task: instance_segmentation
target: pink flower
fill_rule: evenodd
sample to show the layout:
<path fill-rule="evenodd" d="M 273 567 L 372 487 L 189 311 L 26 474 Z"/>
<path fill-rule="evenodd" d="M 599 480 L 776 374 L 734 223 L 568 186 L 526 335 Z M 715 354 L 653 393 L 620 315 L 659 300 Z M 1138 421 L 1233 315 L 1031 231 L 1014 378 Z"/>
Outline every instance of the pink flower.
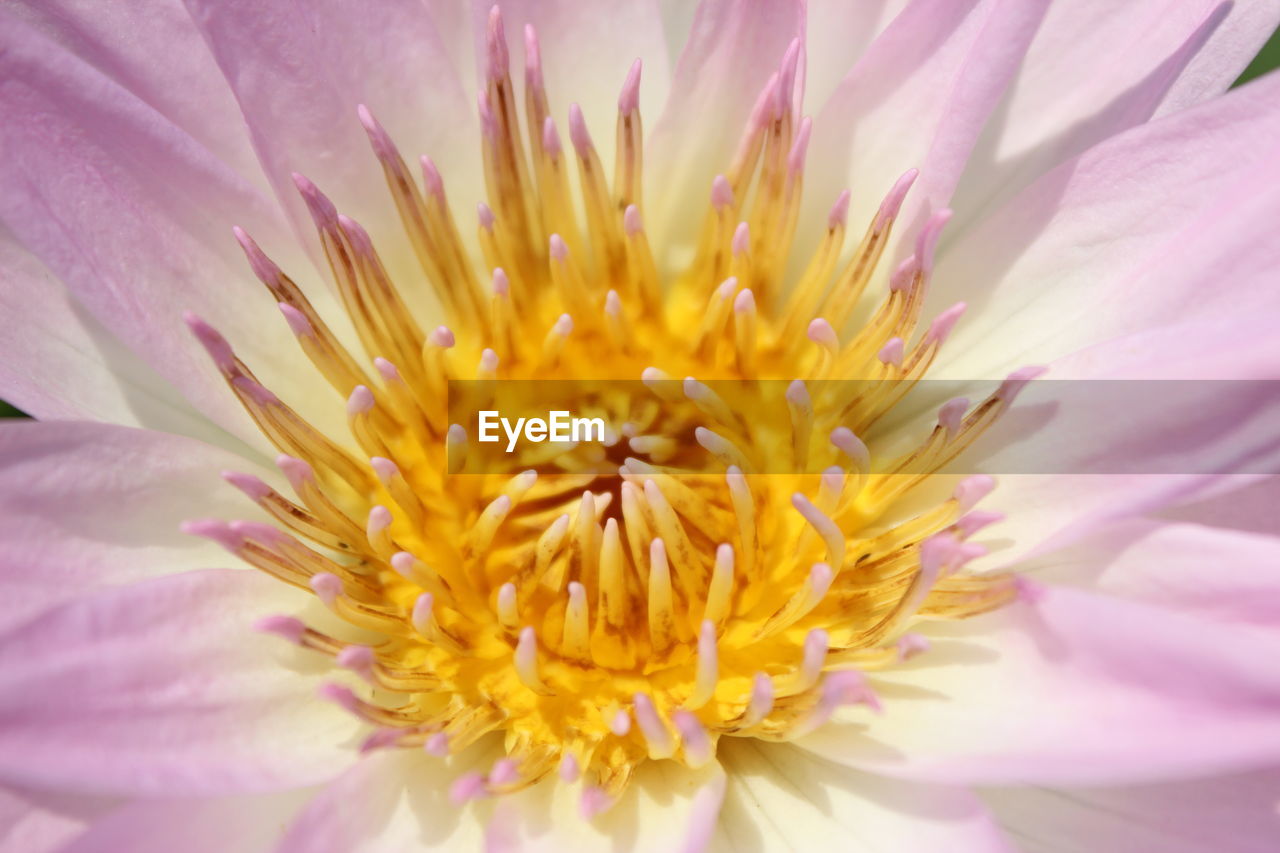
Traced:
<path fill-rule="evenodd" d="M 0 426 L 0 809 L 10 846 L 25 850 L 786 849 L 1268 850 L 1280 797 L 1280 537 L 1274 510 L 1275 403 L 1227 388 L 1117 402 L 1088 460 L 1116 472 L 947 478 L 942 465 L 983 438 L 993 457 L 1014 452 L 1045 410 L 1012 400 L 1041 370 L 1063 379 L 1275 380 L 1280 76 L 1222 94 L 1280 19 L 1277 2 L 1103 4 L 934 0 L 853 5 L 706 0 L 694 5 L 513 0 L 500 9 L 417 3 L 140 2 L 102 6 L 16 0 L 0 8 L 1 394 L 39 419 Z M 443 409 L 447 378 L 574 379 L 642 379 L 647 408 L 610 427 L 604 443 L 530 454 L 505 474 L 481 468 L 484 447 Z M 899 398 L 929 370 L 929 377 L 982 381 L 984 400 Z M 776 399 L 748 411 L 722 399 L 714 380 L 782 379 Z M 862 396 L 822 379 L 876 379 Z M 780 453 L 788 472 L 760 472 Z"/>

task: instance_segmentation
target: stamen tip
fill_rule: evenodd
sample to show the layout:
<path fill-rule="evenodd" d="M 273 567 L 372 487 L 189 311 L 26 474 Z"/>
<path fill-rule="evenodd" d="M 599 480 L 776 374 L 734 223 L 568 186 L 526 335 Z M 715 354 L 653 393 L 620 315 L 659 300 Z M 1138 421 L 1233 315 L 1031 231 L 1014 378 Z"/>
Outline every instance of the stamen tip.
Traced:
<path fill-rule="evenodd" d="M 301 643 L 306 631 L 306 624 L 294 617 L 281 614 L 265 616 L 252 624 L 255 631 L 274 635 L 296 645 Z"/>
<path fill-rule="evenodd" d="M 828 218 L 828 229 L 832 230 L 846 225 L 849 209 L 851 197 L 851 193 L 849 189 L 845 189 L 840 194 L 830 211 Z"/>
<path fill-rule="evenodd" d="M 619 113 L 624 116 L 628 116 L 639 108 L 639 91 L 641 78 L 642 64 L 641 59 L 637 58 L 631 66 L 623 85 L 618 102 Z"/>

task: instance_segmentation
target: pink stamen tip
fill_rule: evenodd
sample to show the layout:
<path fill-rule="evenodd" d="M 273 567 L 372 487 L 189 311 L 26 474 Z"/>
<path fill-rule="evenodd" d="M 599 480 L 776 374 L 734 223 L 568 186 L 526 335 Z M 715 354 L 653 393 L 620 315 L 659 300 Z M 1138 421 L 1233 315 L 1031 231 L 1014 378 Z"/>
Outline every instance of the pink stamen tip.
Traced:
<path fill-rule="evenodd" d="M 366 527 L 368 532 L 371 536 L 383 532 L 389 527 L 392 522 L 393 518 L 389 509 L 382 505 L 376 505 L 369 510 Z"/>
<path fill-rule="evenodd" d="M 810 340 L 818 344 L 833 350 L 839 348 L 839 340 L 833 328 L 828 321 L 822 318 L 815 318 L 808 326 L 807 334 Z"/>
<path fill-rule="evenodd" d="M 775 71 L 768 79 L 759 94 L 751 112 L 748 123 L 748 134 L 764 128 L 774 119 L 774 111 L 778 97 L 778 75 Z"/>
<path fill-rule="evenodd" d="M 322 699 L 333 702 L 349 712 L 358 715 L 362 714 L 361 702 L 352 690 L 347 686 L 331 682 L 327 682 L 320 685 L 316 694 Z"/>
<path fill-rule="evenodd" d="M 846 189 L 840 193 L 829 214 L 828 219 L 828 229 L 833 230 L 846 224 L 848 215 L 851 196 L 850 190 Z"/>
<path fill-rule="evenodd" d="M 572 318 L 569 314 L 565 313 L 559 317 L 553 326 L 553 330 L 558 336 L 566 337 L 572 333 L 574 326 Z"/>
<path fill-rule="evenodd" d="M 820 597 L 825 595 L 829 588 L 834 578 L 834 572 L 831 566 L 826 563 L 815 563 L 811 568 L 809 576 L 810 585 L 816 594 Z"/>
<path fill-rule="evenodd" d="M 918 235 L 915 253 L 919 260 L 922 272 L 926 274 L 931 273 L 934 263 L 934 258 L 938 242 L 943 229 L 952 216 L 952 212 L 949 208 L 935 211 L 928 219 Z"/>
<path fill-rule="evenodd" d="M 421 625 L 426 625 L 432 620 L 433 616 L 434 599 L 431 593 L 423 592 L 415 601 L 411 617 L 415 627 Z"/>
<path fill-rule="evenodd" d="M 513 784 L 521 780 L 517 762 L 510 758 L 502 758 L 495 762 L 489 774 L 488 780 L 490 785 L 501 786 Z"/>
<path fill-rule="evenodd" d="M 637 58 L 632 64 L 622 87 L 618 102 L 618 108 L 621 115 L 626 116 L 636 111 L 638 107 L 642 65 L 641 59 Z"/>
<path fill-rule="evenodd" d="M 264 283 L 273 284 L 278 280 L 281 274 L 281 270 L 275 263 L 271 261 L 246 231 L 238 226 L 234 226 L 232 230 L 254 273 Z"/>
<path fill-rule="evenodd" d="M 620 297 L 616 290 L 611 289 L 606 293 L 605 308 L 605 312 L 610 315 L 616 317 L 620 316 L 622 312 L 622 306 Z"/>
<path fill-rule="evenodd" d="M 407 579 L 412 579 L 413 569 L 416 563 L 416 558 L 411 554 L 405 551 L 401 551 L 394 554 L 390 559 L 390 563 L 394 571 Z"/>
<path fill-rule="evenodd" d="M 1004 400 L 1006 405 L 1011 405 L 1027 384 L 1045 373 L 1047 368 L 1040 366 L 1025 366 L 1012 372 L 1002 383 L 997 392 L 997 396 Z"/>
<path fill-rule="evenodd" d="M 890 276 L 890 292 L 906 291 L 913 283 L 919 267 L 916 258 L 913 254 L 902 261 Z"/>
<path fill-rule="evenodd" d="M 490 140 L 496 139 L 498 135 L 498 124 L 488 94 L 484 91 L 480 91 L 477 96 L 477 106 L 483 134 Z"/>
<path fill-rule="evenodd" d="M 530 89 L 540 90 L 544 87 L 539 42 L 534 25 L 526 24 L 524 30 L 526 84 Z"/>
<path fill-rule="evenodd" d="M 548 116 L 544 119 L 542 130 L 542 139 L 543 147 L 548 156 L 555 160 L 559 159 L 563 151 L 562 142 L 552 117 Z"/>
<path fill-rule="evenodd" d="M 402 378 L 398 369 L 393 363 L 382 357 L 375 357 L 374 361 L 374 365 L 379 374 L 388 382 L 400 382 Z"/>
<path fill-rule="evenodd" d="M 549 244 L 550 256 L 557 261 L 564 261 L 569 256 L 569 250 L 567 245 L 559 233 L 553 233 L 550 237 Z"/>
<path fill-rule="evenodd" d="M 640 233 L 643 228 L 643 224 L 639 209 L 635 204 L 629 204 L 625 210 L 623 220 L 625 234 L 629 237 L 633 237 Z"/>
<path fill-rule="evenodd" d="M 901 635 L 896 644 L 899 660 L 906 661 L 926 652 L 930 646 L 929 641 L 923 635 L 912 633 Z"/>
<path fill-rule="evenodd" d="M 579 156 L 587 157 L 592 145 L 591 140 L 581 108 L 577 103 L 571 103 L 569 109 L 569 126 L 571 142 Z"/>
<path fill-rule="evenodd" d="M 864 467 L 869 465 L 870 457 L 869 450 L 863 441 L 858 438 L 848 427 L 836 427 L 829 436 L 831 444 Z"/>
<path fill-rule="evenodd" d="M 272 488 L 256 476 L 241 472 L 225 471 L 220 474 L 225 481 L 239 490 L 256 503 L 265 499 L 272 494 Z"/>
<path fill-rule="evenodd" d="M 558 774 L 561 780 L 567 784 L 571 784 L 576 781 L 580 777 L 581 769 L 577 759 L 572 753 L 565 753 L 562 758 L 559 765 Z"/>
<path fill-rule="evenodd" d="M 794 95 L 802 44 L 800 38 L 796 37 L 790 42 L 780 65 L 778 90 L 779 104 L 776 118 L 781 118 L 784 110 L 790 103 Z"/>
<path fill-rule="evenodd" d="M 793 177 L 799 174 L 803 169 L 806 154 L 812 130 L 812 119 L 807 116 L 801 120 L 797 134 L 788 155 L 788 170 Z"/>
<path fill-rule="evenodd" d="M 359 747 L 359 753 L 364 754 L 397 745 L 403 732 L 399 729 L 393 728 L 384 728 L 376 731 L 365 739 Z"/>
<path fill-rule="evenodd" d="M 734 195 L 730 183 L 724 175 L 717 175 L 713 180 L 711 195 L 711 202 L 714 208 L 719 211 L 729 208 L 734 204 Z"/>
<path fill-rule="evenodd" d="M 480 362 L 480 370 L 487 372 L 492 372 L 497 369 L 499 362 L 499 358 L 496 352 L 490 348 L 485 348 L 482 352 Z"/>
<path fill-rule="evenodd" d="M 378 456 L 370 458 L 370 464 L 381 482 L 385 485 L 389 485 L 393 478 L 398 475 L 399 471 L 398 467 L 392 460 Z"/>
<path fill-rule="evenodd" d="M 804 407 L 811 405 L 811 398 L 807 390 L 807 386 L 803 380 L 796 379 L 789 384 L 785 394 L 785 399 L 790 403 L 797 406 Z"/>
<path fill-rule="evenodd" d="M 896 218 L 907 195 L 919 174 L 918 170 L 913 168 L 904 173 L 896 182 L 882 202 L 876 218 L 874 227 L 878 230 L 883 228 L 892 220 Z"/>
<path fill-rule="evenodd" d="M 315 337 L 315 331 L 309 319 L 299 310 L 286 302 L 279 302 L 278 307 L 294 335 L 300 337 Z"/>
<path fill-rule="evenodd" d="M 230 345 L 222 335 L 202 318 L 190 312 L 184 312 L 183 319 L 189 329 L 208 353 L 220 370 L 228 371 L 235 369 L 235 358 L 234 353 Z"/>
<path fill-rule="evenodd" d="M 341 668 L 347 669 L 362 675 L 371 674 L 374 661 L 374 655 L 371 647 L 360 645 L 349 645 L 342 649 L 337 655 L 335 659 L 336 664 Z"/>
<path fill-rule="evenodd" d="M 314 183 L 299 173 L 293 172 L 291 176 L 296 188 L 302 197 L 317 227 L 324 229 L 331 229 L 337 225 L 337 209 L 330 199 L 319 190 Z"/>
<path fill-rule="evenodd" d="M 674 711 L 671 716 L 672 722 L 681 736 L 686 756 L 695 764 L 700 764 L 708 760 L 711 754 L 711 743 L 706 729 L 694 713 L 682 708 Z"/>
<path fill-rule="evenodd" d="M 306 624 L 294 617 L 280 614 L 265 616 L 252 624 L 255 631 L 274 635 L 296 645 L 301 644 L 306 631 Z"/>
<path fill-rule="evenodd" d="M 584 820 L 590 821 L 613 805 L 613 799 L 599 787 L 593 786 L 587 786 L 582 791 L 579 804 L 580 813 Z"/>
<path fill-rule="evenodd" d="M 255 403 L 260 406 L 268 406 L 278 404 L 280 400 L 269 389 L 247 376 L 239 375 L 232 379 L 233 386 L 245 393 Z"/>
<path fill-rule="evenodd" d="M 459 807 L 472 800 L 483 798 L 486 794 L 486 781 L 483 774 L 476 772 L 470 772 L 459 777 L 451 784 L 449 797 L 452 804 Z"/>
<path fill-rule="evenodd" d="M 237 520 L 230 523 L 231 530 L 246 540 L 251 540 L 268 546 L 278 546 L 294 541 L 288 534 L 269 524 L 261 522 L 242 520 Z"/>
<path fill-rule="evenodd" d="M 975 510 L 958 519 L 954 526 L 960 537 L 968 537 L 989 526 L 1004 520 L 1005 515 L 999 511 L 981 510 Z"/>
<path fill-rule="evenodd" d="M 295 490 L 300 490 L 305 484 L 314 482 L 314 472 L 310 464 L 303 460 L 286 454 L 280 454 L 275 460 L 277 467 L 285 476 Z"/>
<path fill-rule="evenodd" d="M 424 751 L 433 756 L 443 758 L 449 755 L 448 735 L 443 732 L 437 732 L 429 737 L 424 744 Z"/>
<path fill-rule="evenodd" d="M 349 417 L 367 413 L 373 409 L 375 401 L 374 396 L 367 386 L 359 385 L 352 390 L 346 404 L 346 412 Z"/>
<path fill-rule="evenodd" d="M 490 9 L 486 37 L 486 52 L 488 76 L 490 80 L 498 80 L 506 75 L 509 65 L 509 55 L 503 20 L 499 7 L 495 5 Z"/>
<path fill-rule="evenodd" d="M 980 543 L 972 542 L 960 544 L 957 549 L 957 555 L 956 566 L 959 567 L 973 560 L 985 556 L 990 553 L 988 548 Z"/>
<path fill-rule="evenodd" d="M 738 292 L 735 298 L 733 307 L 736 313 L 743 313 L 754 312 L 756 309 L 756 303 L 752 292 L 748 287 Z"/>
<path fill-rule="evenodd" d="M 735 230 L 732 240 L 732 250 L 735 255 L 739 255 L 747 252 L 750 246 L 750 233 L 748 224 L 744 221 L 739 223 Z"/>
<path fill-rule="evenodd" d="M 210 519 L 203 519 L 184 522 L 180 525 L 180 529 L 183 533 L 208 539 L 216 543 L 233 554 L 238 553 L 244 544 L 244 537 L 233 530 L 229 524 L 222 520 Z"/>
<path fill-rule="evenodd" d="M 822 704 L 832 708 L 842 705 L 859 704 L 865 705 L 878 714 L 882 709 L 879 699 L 867 683 L 865 676 L 860 672 L 853 670 L 846 670 L 832 673 L 825 679 L 822 692 Z"/>
<path fill-rule="evenodd" d="M 428 155 L 421 155 L 420 160 L 425 189 L 428 194 L 440 199 L 444 199 L 444 189 L 443 178 L 437 167 Z"/>
<path fill-rule="evenodd" d="M 382 126 L 374 117 L 366 105 L 360 104 L 357 108 L 357 113 L 359 120 L 364 128 L 376 155 L 381 159 L 387 160 L 398 157 L 394 144 Z"/>
<path fill-rule="evenodd" d="M 627 735 L 631 727 L 631 717 L 625 709 L 620 709 L 609 719 L 609 728 L 612 733 L 620 737 Z"/>
<path fill-rule="evenodd" d="M 1047 586 L 1024 575 L 1016 575 L 1013 581 L 1017 595 L 1019 601 L 1029 605 L 1036 605 L 1042 602 L 1048 594 Z"/>
<path fill-rule="evenodd" d="M 454 333 L 446 326 L 437 326 L 430 334 L 429 339 L 432 346 L 447 349 L 454 347 L 456 343 Z"/>
<path fill-rule="evenodd" d="M 969 407 L 969 398 L 959 397 L 948 401 L 939 409 L 938 420 L 939 425 L 948 433 L 953 435 L 959 431 L 962 420 Z"/>
<path fill-rule="evenodd" d="M 877 357 L 882 363 L 900 368 L 902 367 L 905 351 L 905 344 L 902 338 L 894 336 L 880 350 Z"/>
<path fill-rule="evenodd" d="M 493 293 L 497 296 L 504 296 L 508 295 L 510 287 L 509 279 L 504 269 L 498 267 L 493 270 L 492 279 L 492 287 Z"/>
<path fill-rule="evenodd" d="M 312 576 L 309 582 L 311 588 L 326 606 L 332 606 L 343 590 L 342 582 L 337 575 L 325 571 Z"/>
<path fill-rule="evenodd" d="M 351 243 L 353 250 L 362 255 L 367 257 L 375 254 L 371 238 L 366 230 L 356 221 L 344 215 L 340 214 L 338 218 L 340 228 Z"/>
<path fill-rule="evenodd" d="M 931 322 L 929 330 L 926 335 L 924 343 L 936 342 L 939 346 L 946 340 L 967 308 L 967 303 L 959 302 L 942 312 Z"/>
<path fill-rule="evenodd" d="M 993 477 L 983 474 L 978 474 L 967 477 L 959 483 L 953 493 L 953 498 L 958 502 L 961 514 L 966 513 L 985 497 L 992 492 L 996 484 Z"/>
<path fill-rule="evenodd" d="M 482 229 L 492 232 L 496 219 L 491 209 L 484 201 L 477 204 L 477 211 L 479 223 Z"/>
<path fill-rule="evenodd" d="M 920 572 L 930 585 L 938 578 L 943 571 L 951 565 L 958 555 L 959 541 L 947 531 L 929 537 L 922 542 L 919 547 L 919 558 Z"/>

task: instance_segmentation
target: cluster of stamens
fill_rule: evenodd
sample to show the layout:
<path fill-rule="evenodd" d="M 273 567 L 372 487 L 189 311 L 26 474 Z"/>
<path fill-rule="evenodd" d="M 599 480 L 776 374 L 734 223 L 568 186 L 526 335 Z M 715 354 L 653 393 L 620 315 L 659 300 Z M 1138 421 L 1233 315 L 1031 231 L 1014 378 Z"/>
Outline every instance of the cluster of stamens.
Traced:
<path fill-rule="evenodd" d="M 321 632 L 292 616 L 269 616 L 260 626 L 329 657 L 367 683 L 359 689 L 330 683 L 324 694 L 372 726 L 369 748 L 418 747 L 443 757 L 500 732 L 507 756 L 488 770 L 455 781 L 456 799 L 514 791 L 556 772 L 567 783 L 584 778 L 583 807 L 588 815 L 613 802 L 645 759 L 672 759 L 694 767 L 712 760 L 721 736 L 791 739 L 820 726 L 844 703 L 879 707 L 864 674 L 925 650 L 923 639 L 906 631 L 916 619 L 959 619 L 1000 606 L 1018 594 L 1013 577 L 967 574 L 964 564 L 984 552 L 970 537 L 1000 516 L 972 508 L 993 487 L 990 478 L 972 475 L 928 510 L 888 523 L 900 501 L 973 441 L 1009 404 L 1033 371 L 1017 372 L 979 405 L 957 398 L 941 408 L 936 427 L 905 457 L 877 460 L 861 438 L 923 377 L 964 307 L 958 304 L 916 334 L 944 211 L 930 217 L 869 316 L 863 303 L 915 172 L 896 181 L 856 247 L 845 247 L 849 192 L 836 199 L 820 244 L 797 281 L 784 282 L 799 211 L 810 120 L 801 117 L 795 92 L 799 45 L 794 43 L 763 90 L 729 169 L 715 178 L 696 254 L 685 269 L 668 275 L 649 243 L 643 221 L 639 61 L 622 84 L 613 179 L 609 181 L 578 107 L 569 109 L 569 148 L 564 147 L 548 107 L 535 33 L 526 29 L 523 111 L 517 107 L 500 14 L 490 14 L 486 80 L 478 101 L 489 204 L 480 204 L 476 235 L 485 275 L 455 219 L 438 170 L 424 156 L 420 183 L 368 109 L 358 110 L 418 259 L 448 323 L 424 332 L 363 228 L 338 210 L 309 180 L 296 175 L 363 353 L 350 351 L 293 283 L 242 230 L 235 231 L 254 272 L 271 291 L 300 347 L 345 403 L 351 436 L 326 436 L 260 383 L 217 332 L 194 316 L 188 322 L 245 408 L 276 448 L 292 498 L 248 474 L 227 474 L 275 523 L 200 521 L 187 525 L 278 579 L 314 593 L 361 641 Z M 450 381 L 551 379 L 643 380 L 578 408 L 608 413 L 611 435 L 603 447 L 538 445 L 513 455 L 503 471 L 486 460 L 470 424 L 448 422 Z M 730 403 L 715 384 L 780 382 L 786 393 L 766 416 Z"/>

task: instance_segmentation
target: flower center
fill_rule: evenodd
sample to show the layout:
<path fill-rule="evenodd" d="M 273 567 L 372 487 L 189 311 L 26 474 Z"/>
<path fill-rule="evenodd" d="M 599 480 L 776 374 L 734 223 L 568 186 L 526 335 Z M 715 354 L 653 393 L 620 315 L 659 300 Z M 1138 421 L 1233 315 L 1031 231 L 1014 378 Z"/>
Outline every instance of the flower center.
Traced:
<path fill-rule="evenodd" d="M 456 799 L 519 789 L 557 771 L 566 782 L 585 776 L 583 808 L 590 815 L 618 796 L 641 761 L 670 758 L 694 767 L 711 760 L 721 736 L 791 739 L 826 721 L 841 703 L 879 707 L 862 674 L 924 650 L 921 638 L 904 632 L 917 618 L 961 618 L 999 606 L 1017 595 L 1012 577 L 966 575 L 962 565 L 983 551 L 968 537 L 1000 516 L 970 509 L 994 484 L 976 475 L 924 511 L 903 512 L 903 501 L 1001 414 L 1033 372 L 1017 372 L 980 405 L 951 400 L 913 452 L 884 459 L 860 440 L 925 373 L 964 306 L 955 306 L 916 334 L 944 210 L 928 220 L 877 308 L 861 309 L 915 172 L 898 179 L 852 251 L 846 247 L 848 192 L 837 198 L 818 247 L 800 276 L 783 287 L 798 215 L 810 121 L 799 117 L 794 95 L 799 46 L 794 43 L 760 96 L 733 161 L 714 182 L 696 253 L 687 267 L 670 274 L 656 260 L 643 223 L 640 63 L 635 63 L 619 97 L 615 172 L 609 182 L 578 107 L 570 108 L 568 151 L 549 116 L 535 33 L 527 29 L 523 110 L 517 109 L 500 14 L 490 16 L 487 75 L 479 106 L 489 204 L 479 206 L 478 242 L 489 274 L 480 275 L 448 205 L 441 175 L 425 157 L 421 188 L 382 128 L 364 107 L 359 112 L 403 222 L 450 325 L 423 332 L 366 234 L 304 177 L 296 176 L 364 354 L 349 351 L 290 279 L 241 230 L 236 232 L 255 273 L 273 293 L 300 347 L 345 401 L 351 438 L 324 435 L 258 382 L 219 334 L 195 316 L 187 320 L 244 406 L 276 448 L 294 499 L 245 474 L 226 475 L 277 523 L 192 521 L 189 531 L 212 537 L 251 564 L 315 595 L 352 628 L 354 640 L 323 633 L 290 616 L 268 617 L 260 626 L 328 656 L 368 682 L 360 691 L 332 683 L 324 693 L 375 727 L 369 747 L 419 746 L 441 757 L 500 731 L 508 755 L 487 772 L 457 779 Z M 449 382 L 473 380 L 598 380 L 571 399 L 575 414 L 599 412 L 608 423 L 605 443 L 531 444 L 497 462 L 469 423 L 449 423 Z"/>

